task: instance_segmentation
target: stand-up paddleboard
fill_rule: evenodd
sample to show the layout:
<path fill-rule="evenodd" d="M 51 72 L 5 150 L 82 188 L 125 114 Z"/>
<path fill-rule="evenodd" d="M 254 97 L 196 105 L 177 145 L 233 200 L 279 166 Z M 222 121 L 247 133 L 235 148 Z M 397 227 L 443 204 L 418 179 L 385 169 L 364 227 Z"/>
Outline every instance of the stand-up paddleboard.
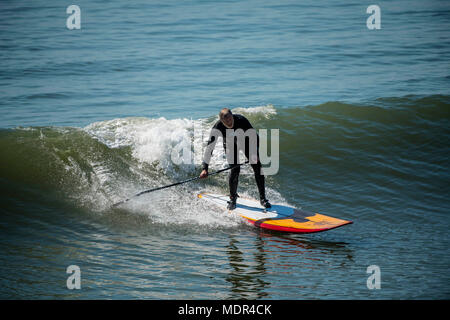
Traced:
<path fill-rule="evenodd" d="M 230 212 L 238 215 L 254 225 L 261 228 L 285 232 L 302 233 L 309 233 L 320 232 L 336 228 L 347 224 L 351 224 L 352 222 L 331 217 L 316 213 L 311 213 L 288 206 L 272 204 L 272 208 L 265 209 L 260 205 L 259 201 L 238 197 L 236 204 L 236 209 Z M 197 196 L 217 205 L 221 208 L 227 210 L 227 206 L 228 196 L 206 193 L 202 193 Z"/>

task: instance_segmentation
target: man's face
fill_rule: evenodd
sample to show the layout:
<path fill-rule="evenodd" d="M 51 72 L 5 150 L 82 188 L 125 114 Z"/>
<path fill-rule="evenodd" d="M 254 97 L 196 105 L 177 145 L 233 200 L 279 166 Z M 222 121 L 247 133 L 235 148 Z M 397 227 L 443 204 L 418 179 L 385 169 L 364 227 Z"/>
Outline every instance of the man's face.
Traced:
<path fill-rule="evenodd" d="M 231 112 L 221 117 L 221 119 L 222 123 L 228 128 L 232 128 L 234 123 L 234 120 Z"/>

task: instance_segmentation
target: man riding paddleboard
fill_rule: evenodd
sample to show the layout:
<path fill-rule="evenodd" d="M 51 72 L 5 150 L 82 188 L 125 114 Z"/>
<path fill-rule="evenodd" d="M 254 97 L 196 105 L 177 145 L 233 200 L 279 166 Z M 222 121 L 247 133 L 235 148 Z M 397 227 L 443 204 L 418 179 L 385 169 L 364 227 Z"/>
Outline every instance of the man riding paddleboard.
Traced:
<path fill-rule="evenodd" d="M 259 137 L 247 118 L 238 114 L 232 114 L 231 110 L 227 108 L 223 108 L 219 114 L 219 120 L 214 125 L 211 132 L 203 158 L 202 167 L 203 169 L 200 175 L 202 179 L 208 177 L 208 167 L 218 136 L 222 136 L 223 140 L 223 145 L 227 158 L 228 163 L 236 166 L 231 169 L 229 176 L 230 200 L 228 203 L 228 209 L 232 210 L 236 208 L 236 200 L 238 196 L 237 191 L 240 166 L 237 162 L 239 151 L 243 151 L 254 172 L 255 178 L 259 193 L 261 205 L 266 208 L 272 207 L 265 195 L 265 179 L 261 171 L 262 166 L 259 157 Z"/>

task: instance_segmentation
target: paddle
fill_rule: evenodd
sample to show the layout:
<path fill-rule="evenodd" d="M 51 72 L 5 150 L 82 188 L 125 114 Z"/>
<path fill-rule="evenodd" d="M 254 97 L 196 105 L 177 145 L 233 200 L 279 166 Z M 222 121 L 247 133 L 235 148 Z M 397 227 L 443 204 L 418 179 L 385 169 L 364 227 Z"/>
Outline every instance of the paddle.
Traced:
<path fill-rule="evenodd" d="M 142 191 L 129 198 L 126 199 L 112 205 L 112 207 L 115 207 L 122 204 L 127 202 L 133 198 L 148 193 L 160 190 L 179 185 L 189 182 L 195 181 L 200 179 L 200 177 L 197 177 L 193 178 L 178 182 L 168 185 Z M 210 176 L 215 175 L 224 171 L 229 170 L 242 165 L 245 164 L 249 163 L 249 161 L 240 164 L 236 164 L 209 174 L 207 175 Z"/>

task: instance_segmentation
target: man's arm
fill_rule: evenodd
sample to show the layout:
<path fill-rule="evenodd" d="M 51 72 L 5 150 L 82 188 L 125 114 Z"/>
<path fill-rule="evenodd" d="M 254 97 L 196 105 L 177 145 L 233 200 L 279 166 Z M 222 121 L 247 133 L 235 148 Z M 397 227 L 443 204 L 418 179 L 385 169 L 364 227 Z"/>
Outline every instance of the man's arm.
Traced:
<path fill-rule="evenodd" d="M 254 155 L 249 153 L 252 149 L 249 146 L 249 141 L 247 137 L 246 139 L 246 150 L 248 150 L 250 158 L 248 159 L 252 164 L 260 161 L 259 158 L 259 145 L 260 141 L 259 136 L 256 132 L 256 131 L 251 124 L 247 118 L 243 116 L 241 116 L 240 127 L 245 131 L 250 130 L 248 129 L 255 130 L 256 136 L 256 154 Z M 255 158 L 256 155 L 256 159 Z"/>
<path fill-rule="evenodd" d="M 204 154 L 202 164 L 203 171 L 208 171 L 208 168 L 210 160 L 212 156 L 213 151 L 217 142 L 218 137 L 222 135 L 222 133 L 217 128 L 217 123 L 212 129 L 207 144 Z"/>
<path fill-rule="evenodd" d="M 253 129 L 253 127 L 249 121 L 246 117 L 242 116 L 242 120 L 241 118 L 242 123 L 241 124 L 241 128 L 245 131 L 249 129 Z"/>

